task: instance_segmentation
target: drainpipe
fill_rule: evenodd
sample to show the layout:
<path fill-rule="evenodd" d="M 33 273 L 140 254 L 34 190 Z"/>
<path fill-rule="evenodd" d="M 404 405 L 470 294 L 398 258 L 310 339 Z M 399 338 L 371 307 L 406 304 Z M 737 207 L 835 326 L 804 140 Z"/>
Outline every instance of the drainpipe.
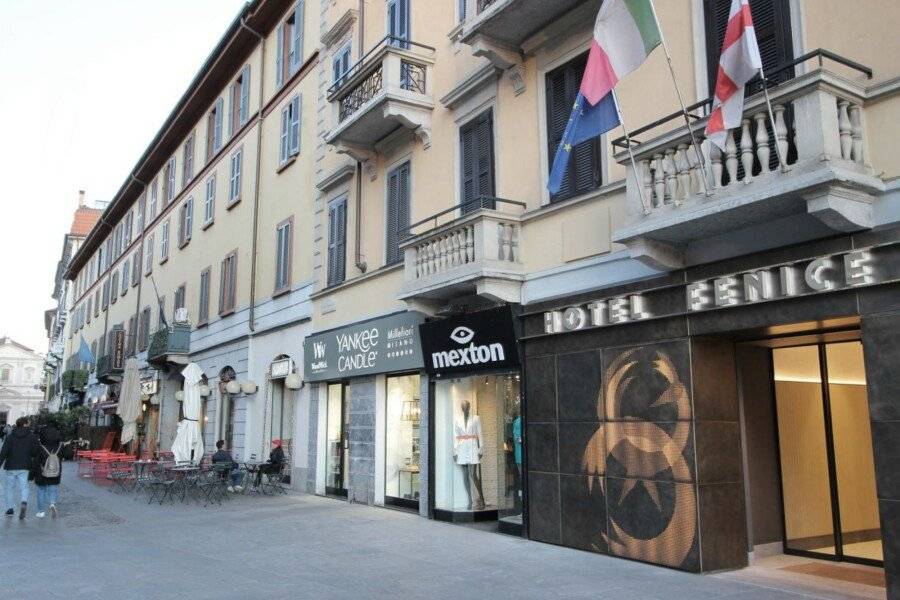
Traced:
<path fill-rule="evenodd" d="M 361 221 L 362 217 L 361 213 L 362 199 L 362 163 L 357 160 L 356 167 L 356 187 L 355 210 L 355 222 L 354 226 L 355 234 L 354 262 L 357 269 L 364 274 L 367 270 L 367 265 L 363 258 L 361 250 Z M 365 26 L 365 0 L 359 0 L 358 10 L 359 14 L 359 22 L 357 60 L 361 60 L 364 54 Z"/>
<path fill-rule="evenodd" d="M 255 332 L 256 273 L 257 263 L 258 228 L 259 216 L 259 197 L 261 166 L 264 93 L 264 78 L 266 61 L 264 36 L 247 25 L 246 18 L 242 16 L 240 26 L 258 38 L 261 51 L 259 82 L 259 108 L 256 121 L 257 135 L 253 208 L 253 224 L 251 258 L 250 298 L 250 311 L 248 325 L 250 333 Z"/>

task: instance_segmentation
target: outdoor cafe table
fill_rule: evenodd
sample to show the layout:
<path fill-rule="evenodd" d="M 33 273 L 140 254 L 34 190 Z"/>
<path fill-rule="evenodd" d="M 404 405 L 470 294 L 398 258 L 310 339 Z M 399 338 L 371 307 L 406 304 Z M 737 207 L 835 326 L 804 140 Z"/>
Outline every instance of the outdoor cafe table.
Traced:
<path fill-rule="evenodd" d="M 258 493 L 260 491 L 256 488 L 255 481 L 255 477 L 261 466 L 268 464 L 268 461 L 257 461 L 251 460 L 243 463 L 244 468 L 248 476 L 251 480 L 249 484 L 246 480 L 244 490 Z"/>
<path fill-rule="evenodd" d="M 200 465 L 190 464 L 172 466 L 166 468 L 172 475 L 176 482 L 175 485 L 177 490 L 180 491 L 182 502 L 185 502 L 188 495 L 197 484 L 200 471 Z"/>

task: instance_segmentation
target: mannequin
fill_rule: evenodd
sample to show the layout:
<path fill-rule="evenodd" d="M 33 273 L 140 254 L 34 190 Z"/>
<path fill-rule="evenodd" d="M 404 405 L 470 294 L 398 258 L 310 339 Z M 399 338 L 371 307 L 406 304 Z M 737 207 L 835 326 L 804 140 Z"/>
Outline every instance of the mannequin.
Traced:
<path fill-rule="evenodd" d="M 454 461 L 465 470 L 464 478 L 469 510 L 483 510 L 485 506 L 481 477 L 481 468 L 480 464 L 483 450 L 481 423 L 478 415 L 470 415 L 471 406 L 469 400 L 464 400 L 460 406 L 463 416 L 462 421 L 457 421 L 454 427 Z M 478 498 L 473 503 L 472 490 L 473 483 Z"/>

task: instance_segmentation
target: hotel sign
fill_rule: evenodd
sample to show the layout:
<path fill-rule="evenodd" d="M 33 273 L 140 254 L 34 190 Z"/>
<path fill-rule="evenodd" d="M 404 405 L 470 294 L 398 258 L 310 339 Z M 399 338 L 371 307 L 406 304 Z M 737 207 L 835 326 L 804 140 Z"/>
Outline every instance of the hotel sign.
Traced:
<path fill-rule="evenodd" d="M 420 370 L 423 365 L 418 326 L 425 320 L 419 313 L 405 312 L 363 322 L 307 337 L 304 343 L 304 374 L 307 381 L 325 381 L 372 374 Z"/>
<path fill-rule="evenodd" d="M 551 334 L 629 323 L 659 317 L 665 317 L 786 299 L 867 286 L 886 282 L 885 274 L 879 273 L 876 247 L 772 266 L 689 283 L 685 289 L 685 308 L 681 313 L 654 314 L 653 309 L 653 292 L 638 293 L 598 300 L 544 313 L 544 333 Z"/>

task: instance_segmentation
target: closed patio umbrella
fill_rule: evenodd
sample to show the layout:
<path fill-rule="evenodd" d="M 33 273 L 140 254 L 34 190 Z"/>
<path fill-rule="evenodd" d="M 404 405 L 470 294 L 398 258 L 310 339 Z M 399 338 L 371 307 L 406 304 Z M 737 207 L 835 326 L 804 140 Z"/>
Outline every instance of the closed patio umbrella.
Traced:
<path fill-rule="evenodd" d="M 184 379 L 182 412 L 185 417 L 179 423 L 176 436 L 172 448 L 175 460 L 181 462 L 192 461 L 199 462 L 203 454 L 204 447 L 201 435 L 199 422 L 201 410 L 200 384 L 203 373 L 201 368 L 194 363 L 190 363 L 182 372 Z"/>
<path fill-rule="evenodd" d="M 121 441 L 123 445 L 136 438 L 136 420 L 141 415 L 140 383 L 136 358 L 128 358 L 125 364 L 124 374 L 118 403 L 117 412 L 123 423 Z"/>

